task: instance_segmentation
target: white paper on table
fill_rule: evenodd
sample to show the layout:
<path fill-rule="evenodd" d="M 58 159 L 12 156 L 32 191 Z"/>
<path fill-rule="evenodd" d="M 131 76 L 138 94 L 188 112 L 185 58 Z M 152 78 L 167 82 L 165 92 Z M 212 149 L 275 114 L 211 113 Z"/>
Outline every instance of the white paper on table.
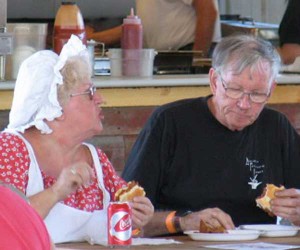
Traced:
<path fill-rule="evenodd" d="M 175 244 L 182 244 L 182 242 L 173 240 L 174 239 L 156 238 L 132 238 L 132 245 L 158 245 Z M 91 243 L 90 239 L 87 239 L 90 244 L 92 245 L 96 244 L 100 245 L 107 246 L 107 242 L 105 241 L 92 241 Z"/>
<path fill-rule="evenodd" d="M 234 244 L 210 245 L 204 246 L 208 248 L 222 249 L 241 250 L 278 250 L 295 249 L 299 249 L 300 246 L 292 245 L 287 245 L 277 244 L 265 243 L 262 242 L 258 243 L 242 243 Z"/>

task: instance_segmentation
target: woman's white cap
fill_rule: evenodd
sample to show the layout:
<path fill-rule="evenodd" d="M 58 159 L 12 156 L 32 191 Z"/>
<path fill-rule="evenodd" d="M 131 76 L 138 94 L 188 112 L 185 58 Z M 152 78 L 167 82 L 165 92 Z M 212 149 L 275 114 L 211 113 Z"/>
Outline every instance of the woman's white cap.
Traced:
<path fill-rule="evenodd" d="M 49 50 L 41 50 L 24 60 L 20 67 L 15 86 L 12 106 L 9 116 L 9 122 L 8 129 L 12 129 L 24 133 L 25 129 L 34 126 L 43 133 L 51 133 L 52 131 L 46 123 L 45 120 L 51 121 L 62 115 L 62 108 L 59 103 L 57 97 L 57 84 L 63 84 L 63 78 L 60 72 L 68 58 L 78 55 L 82 55 L 87 57 L 87 62 L 89 56 L 86 47 L 78 37 L 73 35 L 64 46 L 59 56 L 55 53 Z"/>

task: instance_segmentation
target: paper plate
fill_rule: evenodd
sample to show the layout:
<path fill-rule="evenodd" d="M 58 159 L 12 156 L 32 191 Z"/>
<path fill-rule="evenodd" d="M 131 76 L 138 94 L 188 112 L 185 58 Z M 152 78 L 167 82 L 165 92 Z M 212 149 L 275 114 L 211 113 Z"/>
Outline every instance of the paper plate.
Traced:
<path fill-rule="evenodd" d="M 227 233 L 201 233 L 198 231 L 185 231 L 184 234 L 188 235 L 191 239 L 195 240 L 208 241 L 237 241 L 250 240 L 254 240 L 258 238 L 260 234 L 260 231 L 256 230 L 228 230 Z"/>
<path fill-rule="evenodd" d="M 265 237 L 287 237 L 294 236 L 298 233 L 299 227 L 282 225 L 268 224 L 258 224 L 256 225 L 242 225 L 238 228 L 242 229 L 253 230 L 257 230 L 261 232 L 260 236 Z"/>

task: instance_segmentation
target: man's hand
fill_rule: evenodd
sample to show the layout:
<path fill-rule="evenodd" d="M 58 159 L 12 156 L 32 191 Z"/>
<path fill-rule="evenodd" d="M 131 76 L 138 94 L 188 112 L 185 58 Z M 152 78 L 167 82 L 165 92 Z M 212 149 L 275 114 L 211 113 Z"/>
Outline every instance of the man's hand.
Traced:
<path fill-rule="evenodd" d="M 194 212 L 184 217 L 180 218 L 180 222 L 182 230 L 184 231 L 189 230 L 199 230 L 200 223 L 200 219 L 207 223 L 214 227 L 222 226 L 226 229 L 228 230 L 236 228 L 230 216 L 219 208 L 210 208 L 195 212 Z"/>
<path fill-rule="evenodd" d="M 272 211 L 275 215 L 283 218 L 288 220 L 292 223 L 296 225 L 300 226 L 300 191 L 299 189 L 291 188 L 292 189 L 287 189 L 280 191 L 275 192 L 276 197 L 271 202 L 271 207 Z"/>

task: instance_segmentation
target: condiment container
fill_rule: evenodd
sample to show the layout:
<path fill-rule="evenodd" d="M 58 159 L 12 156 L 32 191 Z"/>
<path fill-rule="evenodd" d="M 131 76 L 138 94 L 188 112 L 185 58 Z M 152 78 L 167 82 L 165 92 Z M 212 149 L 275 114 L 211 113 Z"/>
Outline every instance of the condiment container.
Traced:
<path fill-rule="evenodd" d="M 135 50 L 133 49 L 128 51 L 127 57 L 124 58 L 122 49 L 109 49 L 108 54 L 110 61 L 110 71 L 112 77 L 117 77 L 128 76 L 128 72 L 124 72 L 124 65 L 139 65 L 136 71 L 131 71 L 131 77 L 151 77 L 153 74 L 153 69 L 154 59 L 157 53 L 154 49 L 143 49 Z"/>
<path fill-rule="evenodd" d="M 13 49 L 12 54 L 7 57 L 7 69 L 6 73 L 8 77 L 12 79 L 16 79 L 21 63 L 27 58 L 36 52 L 42 50 L 46 48 L 46 43 L 48 24 L 46 23 L 7 23 L 7 31 L 13 34 Z"/>
<path fill-rule="evenodd" d="M 87 44 L 86 35 L 83 18 L 80 10 L 75 2 L 63 2 L 58 10 L 55 18 L 53 34 L 53 50 L 59 55 L 63 46 L 69 39 L 72 34 L 77 35 L 82 41 L 85 45 Z"/>
<path fill-rule="evenodd" d="M 131 9 L 131 13 L 127 17 L 123 19 L 122 29 L 121 46 L 122 49 L 142 49 L 143 45 L 143 30 L 141 20 L 138 16 L 134 15 L 134 11 L 132 7 Z"/>
<path fill-rule="evenodd" d="M 143 30 L 141 20 L 138 16 L 134 15 L 133 7 L 130 14 L 123 20 L 122 31 L 121 44 L 123 60 L 122 70 L 124 76 L 135 76 L 139 74 L 141 65 L 139 60 L 140 58 L 139 50 L 141 50 L 143 46 Z"/>

